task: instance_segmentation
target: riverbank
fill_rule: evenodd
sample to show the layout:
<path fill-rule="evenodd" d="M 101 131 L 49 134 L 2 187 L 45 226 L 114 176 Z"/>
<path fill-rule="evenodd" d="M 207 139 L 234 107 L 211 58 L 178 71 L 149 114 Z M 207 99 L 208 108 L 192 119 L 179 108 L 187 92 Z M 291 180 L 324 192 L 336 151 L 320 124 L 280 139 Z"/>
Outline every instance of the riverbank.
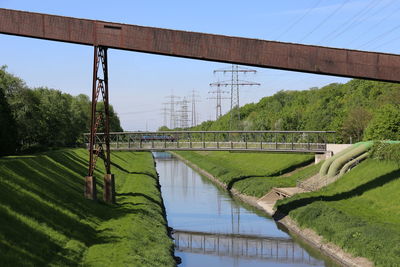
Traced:
<path fill-rule="evenodd" d="M 117 204 L 113 205 L 83 199 L 83 184 L 87 169 L 87 151 L 83 149 L 65 149 L 27 156 L 4 157 L 0 159 L 0 247 L 2 264 L 10 266 L 39 266 L 43 265 L 72 266 L 84 265 L 89 266 L 175 266 L 173 243 L 168 233 L 164 207 L 153 159 L 150 153 L 112 152 L 112 171 L 116 176 Z M 95 173 L 98 178 L 98 195 L 101 199 L 104 167 L 99 159 Z"/>
<path fill-rule="evenodd" d="M 287 214 L 301 226 L 313 229 L 318 235 L 323 236 L 325 240 L 332 242 L 354 255 L 370 259 L 377 266 L 399 266 L 400 258 L 400 210 L 398 193 L 400 189 L 400 168 L 397 163 L 388 161 L 380 161 L 368 158 L 338 180 L 322 190 L 298 195 L 291 198 L 278 201 L 277 208 L 280 212 Z"/>
<path fill-rule="evenodd" d="M 313 173 L 318 171 L 318 166 L 309 164 L 314 163 L 314 155 L 302 154 L 260 153 L 241 153 L 219 152 L 200 151 L 196 152 L 186 151 L 180 151 L 173 154 L 179 155 L 188 160 L 195 163 L 198 167 L 205 170 L 215 177 L 230 190 L 233 189 L 242 194 L 257 197 L 262 197 L 274 187 L 286 187 L 295 186 L 297 181 L 310 177 Z M 308 168 L 304 168 L 290 176 L 284 175 L 305 166 L 309 166 Z"/>
<path fill-rule="evenodd" d="M 292 233 L 301 238 L 333 259 L 342 265 L 353 266 L 374 266 L 368 259 L 358 257 L 354 257 L 350 254 L 345 252 L 339 247 L 331 242 L 327 242 L 312 229 L 301 227 L 292 219 L 288 216 L 276 217 L 277 222 L 283 225 Z M 233 195 L 245 202 L 263 211 L 265 210 L 257 204 L 258 196 L 244 194 L 236 189 L 234 188 L 229 188 L 228 184 L 222 182 L 220 178 L 212 174 L 213 168 L 209 173 L 209 169 L 205 169 L 211 165 L 204 164 L 205 159 L 200 161 L 205 168 L 198 165 L 192 162 L 193 156 L 188 158 L 187 160 L 186 155 L 193 152 L 184 153 L 180 152 L 174 152 L 173 154 L 199 172 L 223 188 L 230 191 Z M 293 172 L 291 176 L 302 179 L 305 179 L 318 172 L 320 166 L 315 165 L 302 168 L 297 172 Z M 272 181 L 269 181 L 266 183 L 269 187 Z M 282 173 L 283 176 L 290 179 L 290 177 Z M 247 179 L 246 182 L 249 182 L 253 179 Z M 291 178 L 295 181 L 299 180 Z"/>

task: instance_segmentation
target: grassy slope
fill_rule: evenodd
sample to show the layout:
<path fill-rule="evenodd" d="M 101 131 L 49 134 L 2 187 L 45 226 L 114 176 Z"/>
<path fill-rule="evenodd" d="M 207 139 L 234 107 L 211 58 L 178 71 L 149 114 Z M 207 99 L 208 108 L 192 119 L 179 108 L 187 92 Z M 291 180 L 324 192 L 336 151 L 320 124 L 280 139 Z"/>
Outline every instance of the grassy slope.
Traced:
<path fill-rule="evenodd" d="M 218 152 L 197 152 L 181 151 L 183 152 L 175 152 L 205 170 L 229 186 L 227 188 L 234 188 L 242 193 L 253 196 L 260 197 L 267 193 L 273 187 L 282 187 L 295 186 L 297 180 L 305 178 L 310 176 L 318 171 L 315 166 L 306 168 L 292 176 L 288 177 L 279 177 L 293 170 L 297 167 L 310 163 L 314 160 L 314 156 L 307 154 L 289 154 L 267 153 L 240 153 Z"/>
<path fill-rule="evenodd" d="M 315 192 L 298 195 L 278 202 L 278 209 L 287 213 L 302 226 L 312 228 L 327 240 L 335 243 L 355 255 L 366 257 L 374 261 L 377 266 L 399 266 L 400 260 L 400 207 L 399 203 L 400 181 L 400 168 L 396 163 L 384 162 L 368 159 L 322 191 Z"/>
<path fill-rule="evenodd" d="M 83 199 L 83 177 L 86 173 L 87 163 L 87 152 L 82 149 L 69 149 L 30 156 L 0 158 L 0 255 L 2 264 L 12 266 L 40 266 L 47 265 L 66 266 L 83 265 L 126 266 L 175 266 L 172 256 L 172 241 L 168 238 L 163 215 L 163 207 L 151 154 L 145 153 L 117 152 L 112 155 L 113 165 L 112 169 L 116 176 L 118 205 L 112 206 Z M 103 169 L 99 160 L 95 176 L 102 177 Z M 101 198 L 102 179 L 99 179 L 98 191 Z"/>

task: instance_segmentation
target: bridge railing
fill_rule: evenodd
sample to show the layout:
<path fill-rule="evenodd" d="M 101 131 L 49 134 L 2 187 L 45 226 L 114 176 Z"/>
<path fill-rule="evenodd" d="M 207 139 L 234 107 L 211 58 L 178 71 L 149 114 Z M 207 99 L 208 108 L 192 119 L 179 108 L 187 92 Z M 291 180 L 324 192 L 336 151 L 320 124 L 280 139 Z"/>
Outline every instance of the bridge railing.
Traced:
<path fill-rule="evenodd" d="M 159 132 L 116 132 L 110 133 L 110 141 L 111 149 L 118 150 L 234 150 L 239 151 L 243 150 L 258 151 L 288 151 L 311 152 L 319 152 L 326 151 L 326 144 L 334 142 L 334 131 L 161 131 Z M 100 132 L 97 136 L 97 143 L 104 143 L 104 135 Z M 86 142 L 88 144 L 88 134 L 84 134 Z"/>

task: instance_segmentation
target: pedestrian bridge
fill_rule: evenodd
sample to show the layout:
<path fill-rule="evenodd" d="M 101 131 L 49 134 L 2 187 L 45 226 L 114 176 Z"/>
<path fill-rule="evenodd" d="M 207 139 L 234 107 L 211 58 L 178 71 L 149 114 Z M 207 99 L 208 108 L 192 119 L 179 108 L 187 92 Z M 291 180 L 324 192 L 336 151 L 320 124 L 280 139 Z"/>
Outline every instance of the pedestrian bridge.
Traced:
<path fill-rule="evenodd" d="M 314 265 L 320 265 L 321 262 L 310 257 L 306 250 L 301 247 L 292 240 L 288 238 L 270 237 L 262 237 L 254 235 L 230 234 L 220 234 L 199 232 L 174 230 L 173 235 L 175 242 L 175 247 L 177 251 L 232 257 L 238 257 L 252 259 L 261 259 L 267 261 L 272 259 L 279 262 L 299 265 L 303 264 Z"/>
<path fill-rule="evenodd" d="M 272 152 L 279 152 L 322 153 L 326 152 L 328 143 L 334 143 L 335 135 L 335 131 L 161 131 L 157 132 L 113 132 L 109 134 L 110 144 L 110 150 L 150 151 L 177 151 L 182 150 L 203 151 L 244 151 L 255 152 L 259 151 Z M 97 133 L 95 143 L 100 146 L 104 144 L 107 137 L 104 133 Z M 90 134 L 86 133 L 84 137 L 85 142 L 88 147 Z"/>

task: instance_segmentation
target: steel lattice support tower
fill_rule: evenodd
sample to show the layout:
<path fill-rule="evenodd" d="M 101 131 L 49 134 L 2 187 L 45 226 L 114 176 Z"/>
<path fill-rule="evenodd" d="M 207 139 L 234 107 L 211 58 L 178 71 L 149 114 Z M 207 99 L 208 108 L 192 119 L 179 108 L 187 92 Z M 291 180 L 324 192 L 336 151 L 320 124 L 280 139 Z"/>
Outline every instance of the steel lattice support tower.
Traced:
<path fill-rule="evenodd" d="M 221 72 L 225 74 L 231 72 L 231 81 L 226 81 L 215 83 L 218 86 L 222 86 L 231 87 L 231 98 L 230 121 L 230 129 L 233 130 L 237 129 L 239 127 L 240 115 L 239 106 L 240 108 L 240 86 L 251 86 L 255 85 L 259 86 L 261 84 L 254 82 L 248 81 L 244 81 L 239 79 L 239 73 L 256 73 L 256 70 L 244 68 L 234 64 L 230 69 L 214 70 L 214 73 Z"/>
<path fill-rule="evenodd" d="M 161 115 L 163 115 L 163 126 L 167 126 L 167 116 L 169 111 L 168 106 L 169 103 L 162 103 L 163 106 L 161 110 Z"/>
<path fill-rule="evenodd" d="M 177 123 L 177 113 L 175 109 L 175 105 L 177 105 L 177 101 L 175 101 L 181 97 L 172 94 L 168 96 L 165 97 L 170 99 L 170 101 L 166 103 L 170 105 L 169 111 L 170 117 L 170 127 L 168 128 L 172 129 L 176 128 L 178 126 Z"/>
<path fill-rule="evenodd" d="M 192 90 L 191 99 L 192 108 L 191 113 L 191 126 L 193 127 L 197 125 L 197 118 L 196 107 L 196 103 L 199 102 L 198 97 L 201 97 L 197 94 L 196 90 Z"/>
<path fill-rule="evenodd" d="M 208 92 L 215 95 L 215 97 L 210 97 L 207 99 L 215 99 L 216 101 L 216 120 L 218 120 L 222 115 L 222 99 L 228 99 L 230 98 L 222 97 L 222 94 L 230 92 L 221 90 L 221 84 L 218 82 L 215 83 L 211 83 L 210 86 L 216 86 L 217 88 L 216 90 L 210 91 Z"/>
<path fill-rule="evenodd" d="M 232 74 L 231 83 L 231 111 L 233 111 L 233 109 L 238 109 L 240 105 L 240 99 L 239 94 L 240 96 L 239 83 L 239 70 L 238 65 L 232 65 L 231 76 Z M 238 111 L 238 120 L 240 120 L 240 114 Z M 252 71 L 250 70 L 246 71 L 248 72 Z M 231 115 L 232 117 L 232 112 Z"/>
<path fill-rule="evenodd" d="M 86 198 L 96 200 L 97 198 L 96 183 L 96 179 L 94 176 L 94 172 L 97 160 L 99 157 L 103 159 L 105 166 L 106 173 L 104 177 L 104 191 L 103 198 L 105 202 L 111 203 L 115 203 L 115 185 L 114 176 L 111 172 L 110 156 L 109 115 L 109 99 L 108 76 L 107 48 L 99 46 L 94 46 L 94 53 L 93 79 L 92 90 L 91 123 L 89 145 L 89 159 L 88 176 L 85 177 L 85 192 L 84 194 Z M 103 105 L 103 110 L 99 110 L 99 96 L 102 95 Z M 105 134 L 98 136 L 97 134 L 99 129 Z"/>
<path fill-rule="evenodd" d="M 180 109 L 178 110 L 179 116 L 179 127 L 183 129 L 185 129 L 189 127 L 189 112 L 188 105 L 190 101 L 185 98 L 187 97 L 184 97 L 183 100 L 178 102 L 179 106 L 180 104 Z"/>

